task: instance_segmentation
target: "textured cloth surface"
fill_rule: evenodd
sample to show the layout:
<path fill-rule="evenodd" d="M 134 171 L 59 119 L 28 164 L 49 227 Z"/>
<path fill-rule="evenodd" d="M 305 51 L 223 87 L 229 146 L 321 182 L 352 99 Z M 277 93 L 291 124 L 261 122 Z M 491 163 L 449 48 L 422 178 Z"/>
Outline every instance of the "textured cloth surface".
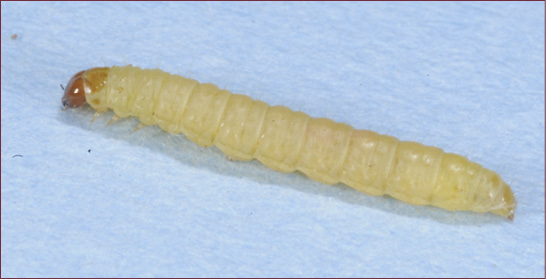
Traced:
<path fill-rule="evenodd" d="M 1 277 L 178 277 L 182 276 L 371 277 L 544 277 L 544 2 L 362 3 L 44 3 L 1 3 Z M 139 121 L 127 118 L 105 127 L 112 113 L 107 113 L 88 125 L 94 112 L 90 108 L 62 111 L 60 83 L 65 84 L 74 73 L 91 67 L 129 64 L 146 68 L 158 68 L 206 82 L 268 102 L 389 135 L 434 146 L 462 155 L 500 173 L 515 193 L 519 205 L 513 223 L 493 214 L 455 213 L 436 208 L 412 206 L 388 197 L 371 197 L 343 185 L 325 186 L 297 173 L 286 174 L 271 171 L 257 162 L 231 162 L 217 148 L 201 148 L 180 135 L 169 135 L 157 127 L 147 127 L 130 134 Z"/>

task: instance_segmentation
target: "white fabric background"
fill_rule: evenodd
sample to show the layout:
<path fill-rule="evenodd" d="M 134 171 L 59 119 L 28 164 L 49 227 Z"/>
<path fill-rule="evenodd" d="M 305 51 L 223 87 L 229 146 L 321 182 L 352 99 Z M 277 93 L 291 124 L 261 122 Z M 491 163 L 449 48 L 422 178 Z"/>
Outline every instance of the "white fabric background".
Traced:
<path fill-rule="evenodd" d="M 544 2 L 368 3 L 14 3 L 1 3 L 1 210 L 1 277 L 141 277 L 183 276 L 372 277 L 544 277 Z M 88 125 L 94 112 L 89 108 L 61 112 L 62 85 L 78 71 L 92 67 L 129 64 L 181 74 L 268 102 L 390 135 L 435 146 L 463 155 L 498 172 L 512 186 L 519 204 L 514 223 L 492 214 L 479 214 L 408 205 L 388 197 L 371 197 L 342 185 L 328 186 L 313 181 L 298 173 L 285 174 L 272 171 L 256 162 L 230 162 L 217 148 L 201 148 L 181 136 L 170 135 L 153 126 L 129 134 L 139 121 L 128 118 L 105 128 L 111 113 Z"/>

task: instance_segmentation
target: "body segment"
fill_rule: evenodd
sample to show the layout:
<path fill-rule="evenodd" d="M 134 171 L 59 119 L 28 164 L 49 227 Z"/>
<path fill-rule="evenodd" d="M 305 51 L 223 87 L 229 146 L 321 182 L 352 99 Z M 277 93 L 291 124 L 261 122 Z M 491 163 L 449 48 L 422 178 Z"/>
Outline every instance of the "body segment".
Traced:
<path fill-rule="evenodd" d="M 512 218 L 516 205 L 512 191 L 502 180 L 499 175 L 459 155 L 446 153 L 441 149 L 398 139 L 366 130 L 356 130 L 349 125 L 322 118 L 313 118 L 304 113 L 294 111 L 282 106 L 270 106 L 265 103 L 240 94 L 234 94 L 210 84 L 202 84 L 194 80 L 156 70 L 145 70 L 129 66 L 127 67 L 95 68 L 76 74 L 67 87 L 63 101 L 64 106 L 77 107 L 81 102 L 81 92 L 85 92 L 85 101 L 100 113 L 111 108 L 118 117 L 136 116 L 145 125 L 158 125 L 167 132 L 175 134 L 183 133 L 192 141 L 203 146 L 215 145 L 227 155 L 238 160 L 256 159 L 272 169 L 284 172 L 301 171 L 314 180 L 327 184 L 344 183 L 360 191 L 373 195 L 387 194 L 400 200 L 417 205 L 432 205 L 451 210 L 463 210 L 493 213 Z"/>

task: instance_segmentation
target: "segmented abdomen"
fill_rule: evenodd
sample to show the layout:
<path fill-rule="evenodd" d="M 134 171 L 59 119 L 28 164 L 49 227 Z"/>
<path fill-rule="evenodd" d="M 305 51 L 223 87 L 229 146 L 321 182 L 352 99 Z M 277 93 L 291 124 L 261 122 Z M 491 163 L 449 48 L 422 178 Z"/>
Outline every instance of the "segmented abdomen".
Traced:
<path fill-rule="evenodd" d="M 456 154 L 444 153 L 442 149 L 405 141 L 366 130 L 355 130 L 351 126 L 322 118 L 313 118 L 302 112 L 296 112 L 282 106 L 269 106 L 265 103 L 240 94 L 234 94 L 210 84 L 201 84 L 194 80 L 156 70 L 144 70 L 133 67 L 111 67 L 105 89 L 107 107 L 113 109 L 117 116 L 137 116 L 146 125 L 158 124 L 162 129 L 174 134 L 183 133 L 191 140 L 203 146 L 215 145 L 230 157 L 241 160 L 257 159 L 270 168 L 285 172 L 299 170 L 311 178 L 327 184 L 342 182 L 360 191 L 373 195 L 387 194 L 411 204 L 424 205 L 430 204 L 451 210 L 471 210 L 479 212 L 489 211 L 506 216 L 511 216 L 516 203 L 510 189 L 497 174 Z"/>

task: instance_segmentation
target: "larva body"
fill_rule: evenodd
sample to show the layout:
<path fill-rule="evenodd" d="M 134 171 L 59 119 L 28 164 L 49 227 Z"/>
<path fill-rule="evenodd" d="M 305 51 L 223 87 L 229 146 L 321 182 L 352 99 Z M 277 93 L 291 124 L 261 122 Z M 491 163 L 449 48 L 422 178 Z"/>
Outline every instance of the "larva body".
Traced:
<path fill-rule="evenodd" d="M 381 195 L 386 194 L 408 203 L 418 205 L 431 205 L 450 210 L 460 210 L 495 213 L 513 219 L 516 202 L 510 187 L 494 172 L 459 155 L 446 153 L 441 149 L 398 139 L 366 130 L 356 130 L 349 125 L 322 118 L 313 118 L 304 113 L 293 111 L 283 106 L 271 106 L 244 95 L 235 94 L 211 84 L 202 84 L 194 80 L 156 70 L 145 70 L 135 67 L 128 67 L 95 68 L 76 74 L 68 84 L 62 101 L 65 106 L 76 107 L 88 102 L 99 114 L 111 108 L 118 117 L 137 116 L 144 125 L 158 125 L 164 130 L 173 134 L 183 133 L 192 141 L 202 146 L 215 145 L 227 155 L 238 160 L 256 159 L 274 170 L 285 172 L 300 171 L 313 179 L 326 184 L 333 184 L 341 182 L 370 195 Z"/>

